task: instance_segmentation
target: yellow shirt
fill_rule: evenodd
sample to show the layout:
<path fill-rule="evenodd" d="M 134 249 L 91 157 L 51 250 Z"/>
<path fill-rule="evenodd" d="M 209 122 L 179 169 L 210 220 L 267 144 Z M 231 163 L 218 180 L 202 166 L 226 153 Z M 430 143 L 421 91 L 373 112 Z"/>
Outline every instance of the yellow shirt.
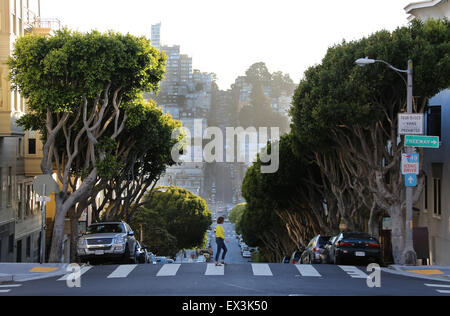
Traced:
<path fill-rule="evenodd" d="M 225 239 L 225 232 L 223 227 L 221 226 L 223 225 L 217 225 L 216 228 L 216 238 L 218 237 L 224 239 Z"/>

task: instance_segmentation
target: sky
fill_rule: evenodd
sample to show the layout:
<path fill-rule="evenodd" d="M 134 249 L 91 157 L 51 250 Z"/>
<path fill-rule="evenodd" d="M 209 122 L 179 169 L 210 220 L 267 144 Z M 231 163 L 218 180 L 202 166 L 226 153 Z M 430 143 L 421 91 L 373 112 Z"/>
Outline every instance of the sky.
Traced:
<path fill-rule="evenodd" d="M 62 24 L 73 30 L 85 32 L 95 29 L 101 31 L 113 30 L 118 32 L 151 37 L 151 25 L 161 22 L 161 45 L 180 45 L 180 52 L 193 58 L 193 69 L 198 69 L 204 72 L 213 72 L 217 75 L 219 88 L 225 90 L 255 62 L 265 62 L 270 72 L 281 71 L 289 75 L 298 84 L 307 68 L 321 62 L 328 47 L 341 43 L 344 39 L 348 41 L 360 39 L 382 29 L 392 30 L 407 24 L 407 16 L 404 9 L 412 0 L 289 0 L 121 0 L 41 0 L 41 18 L 58 18 Z"/>

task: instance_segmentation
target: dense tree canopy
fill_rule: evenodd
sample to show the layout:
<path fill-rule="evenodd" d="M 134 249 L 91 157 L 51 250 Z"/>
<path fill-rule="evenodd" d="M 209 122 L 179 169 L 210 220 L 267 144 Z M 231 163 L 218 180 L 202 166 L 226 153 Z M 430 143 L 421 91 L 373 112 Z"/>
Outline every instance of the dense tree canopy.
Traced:
<path fill-rule="evenodd" d="M 28 112 L 17 122 L 25 128 L 39 131 L 44 141 L 41 169 L 44 174 L 52 174 L 55 166 L 61 190 L 55 194 L 56 210 L 50 255 L 50 262 L 58 262 L 61 257 L 64 222 L 67 212 L 78 203 L 83 205 L 90 196 L 101 172 L 107 170 L 104 164 L 114 164 L 114 158 L 107 152 L 117 144 L 119 136 L 123 131 L 128 117 L 128 111 L 139 93 L 158 90 L 159 81 L 164 77 L 165 57 L 161 52 L 150 46 L 150 42 L 145 38 L 111 32 L 102 34 L 96 31 L 84 34 L 63 29 L 53 36 L 27 35 L 18 39 L 8 63 L 11 70 L 10 75 L 13 88 L 17 88 L 27 100 Z"/>
<path fill-rule="evenodd" d="M 169 187 L 158 187 L 150 197 L 146 201 L 144 205 L 147 209 L 157 212 L 164 220 L 165 226 L 168 232 L 176 238 L 178 249 L 187 249 L 199 247 L 203 247 L 205 242 L 205 233 L 212 223 L 211 218 L 211 213 L 206 202 L 200 197 L 185 189 L 172 186 Z"/>

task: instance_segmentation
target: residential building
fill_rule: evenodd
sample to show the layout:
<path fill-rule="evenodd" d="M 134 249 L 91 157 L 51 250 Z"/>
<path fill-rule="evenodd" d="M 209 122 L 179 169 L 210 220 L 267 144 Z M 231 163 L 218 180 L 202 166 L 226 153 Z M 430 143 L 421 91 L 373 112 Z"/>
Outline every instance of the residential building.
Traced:
<path fill-rule="evenodd" d="M 429 100 L 428 108 L 425 114 L 425 130 L 429 136 L 440 136 L 441 143 L 439 149 L 424 149 L 424 155 L 423 170 L 426 176 L 425 181 L 425 186 L 420 201 L 415 205 L 414 220 L 414 227 L 424 227 L 428 228 L 430 257 L 432 263 L 439 265 L 450 265 L 450 259 L 450 148 L 450 90 L 444 90 Z M 412 3 L 405 7 L 406 14 L 409 14 L 409 20 L 417 19 L 426 20 L 430 18 L 450 18 L 450 4 L 448 0 L 433 0 Z"/>
<path fill-rule="evenodd" d="M 0 0 L 0 7 L 0 189 L 0 262 L 35 262 L 39 260 L 41 219 L 40 206 L 32 187 L 34 176 L 42 173 L 40 169 L 40 162 L 42 158 L 42 145 L 39 134 L 33 131 L 24 131 L 16 122 L 26 111 L 26 100 L 21 96 L 19 91 L 11 89 L 8 66 L 4 63 L 11 54 L 14 44 L 18 37 L 28 33 L 48 35 L 54 27 L 59 27 L 59 20 L 43 20 L 39 15 L 40 9 L 38 0 L 23 1 L 19 0 Z"/>

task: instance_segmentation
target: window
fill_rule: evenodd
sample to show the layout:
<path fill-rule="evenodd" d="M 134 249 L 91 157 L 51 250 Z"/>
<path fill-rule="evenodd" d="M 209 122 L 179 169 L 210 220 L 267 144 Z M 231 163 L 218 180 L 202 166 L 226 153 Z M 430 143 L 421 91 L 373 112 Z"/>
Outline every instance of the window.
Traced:
<path fill-rule="evenodd" d="M 10 234 L 12 235 L 9 235 L 8 246 L 8 251 L 9 253 L 13 253 L 14 251 L 14 234 Z"/>
<path fill-rule="evenodd" d="M 427 210 L 428 210 L 428 178 L 425 174 L 424 179 L 424 209 Z"/>
<path fill-rule="evenodd" d="M 30 138 L 29 140 L 28 138 L 28 154 L 36 154 L 36 139 L 34 139 Z"/>
<path fill-rule="evenodd" d="M 427 115 L 427 135 L 432 136 L 439 136 L 440 140 L 441 138 L 441 106 L 432 106 L 428 108 Z"/>
<path fill-rule="evenodd" d="M 29 235 L 26 240 L 26 255 L 28 258 L 31 257 L 31 238 Z"/>
<path fill-rule="evenodd" d="M 22 220 L 23 218 L 23 184 L 19 184 L 18 186 L 17 197 L 17 218 L 18 220 Z"/>
<path fill-rule="evenodd" d="M 12 167 L 9 167 L 8 175 L 7 180 L 7 199 L 8 207 L 11 207 L 12 199 Z"/>
<path fill-rule="evenodd" d="M 434 178 L 433 181 L 434 201 L 434 214 L 438 216 L 442 215 L 441 214 L 441 179 L 437 178 Z"/>
<path fill-rule="evenodd" d="M 17 154 L 19 158 L 22 157 L 23 157 L 23 142 L 22 138 L 18 138 L 18 150 Z"/>
<path fill-rule="evenodd" d="M 2 207 L 3 203 L 3 170 L 0 166 L 0 208 Z"/>

